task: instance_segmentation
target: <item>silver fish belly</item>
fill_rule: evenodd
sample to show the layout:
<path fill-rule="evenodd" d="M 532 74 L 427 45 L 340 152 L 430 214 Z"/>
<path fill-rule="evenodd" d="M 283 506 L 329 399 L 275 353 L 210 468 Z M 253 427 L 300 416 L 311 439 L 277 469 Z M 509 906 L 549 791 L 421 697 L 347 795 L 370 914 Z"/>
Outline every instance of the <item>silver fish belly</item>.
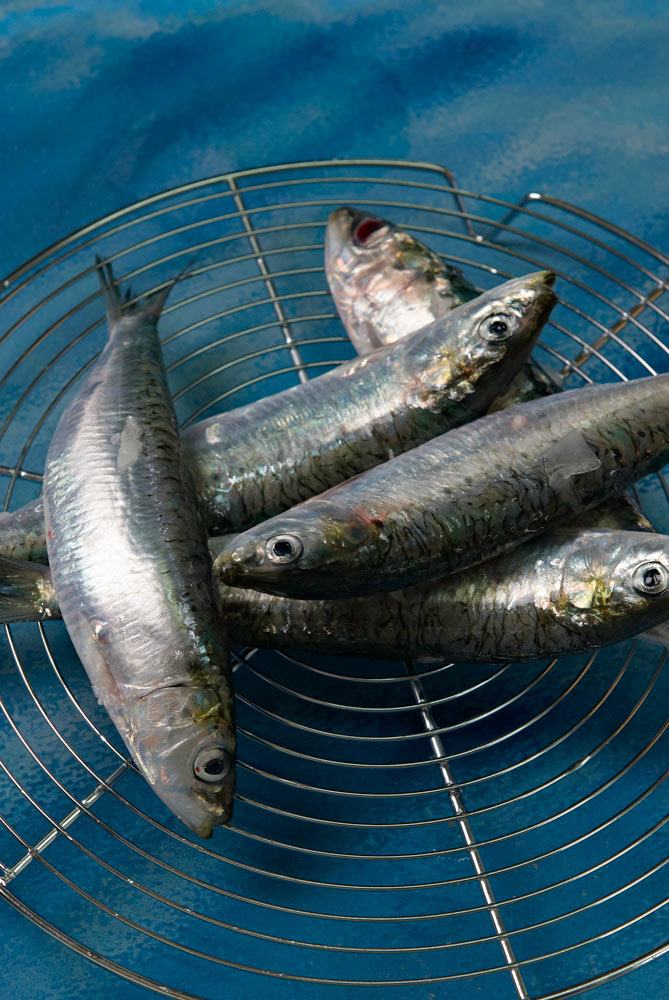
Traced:
<path fill-rule="evenodd" d="M 205 531 L 185 464 L 161 355 L 155 322 L 168 291 L 123 311 L 110 269 L 99 266 L 107 310 L 109 338 L 104 350 L 60 420 L 49 447 L 44 478 L 45 521 L 50 568 L 63 619 L 100 702 L 105 706 L 141 771 L 161 799 L 191 829 L 203 837 L 230 818 L 232 805 L 235 745 L 231 680 L 226 634 L 212 578 Z"/>
<path fill-rule="evenodd" d="M 557 521 L 577 514 L 627 489 L 633 481 L 663 466 L 669 459 L 669 374 L 617 385 L 597 385 L 534 401 L 487 416 L 444 435 L 361 476 L 239 535 L 216 560 L 215 570 L 224 582 L 294 597 L 341 597 L 394 589 L 459 570 L 511 548 Z"/>

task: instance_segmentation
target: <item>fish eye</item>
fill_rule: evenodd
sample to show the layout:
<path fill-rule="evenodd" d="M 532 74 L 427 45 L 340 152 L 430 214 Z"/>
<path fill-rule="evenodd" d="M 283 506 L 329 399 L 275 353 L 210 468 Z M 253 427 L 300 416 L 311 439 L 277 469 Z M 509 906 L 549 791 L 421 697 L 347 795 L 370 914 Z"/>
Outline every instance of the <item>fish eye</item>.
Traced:
<path fill-rule="evenodd" d="M 387 226 L 386 222 L 381 219 L 371 217 L 365 219 L 358 225 L 353 234 L 354 241 L 360 246 L 364 246 L 369 242 L 372 235 L 380 230 L 385 230 Z M 373 242 L 377 242 L 375 239 Z"/>
<path fill-rule="evenodd" d="M 231 765 L 230 757 L 226 750 L 220 747 L 210 747 L 199 752 L 193 764 L 193 770 L 197 779 L 207 783 L 213 783 L 221 781 L 229 772 Z"/>
<path fill-rule="evenodd" d="M 518 324 L 517 317 L 510 313 L 497 313 L 489 316 L 482 320 L 479 326 L 479 335 L 484 339 L 493 343 L 500 343 L 505 341 L 511 337 L 517 328 Z"/>
<path fill-rule="evenodd" d="M 640 565 L 635 571 L 633 577 L 633 585 L 636 590 L 641 593 L 651 595 L 656 595 L 661 593 L 669 587 L 669 571 L 660 562 L 648 562 Z"/>
<path fill-rule="evenodd" d="M 266 544 L 266 553 L 268 558 L 273 562 L 277 564 L 285 564 L 290 563 L 297 559 L 303 552 L 303 544 L 299 538 L 291 534 L 280 534 L 269 539 Z"/>

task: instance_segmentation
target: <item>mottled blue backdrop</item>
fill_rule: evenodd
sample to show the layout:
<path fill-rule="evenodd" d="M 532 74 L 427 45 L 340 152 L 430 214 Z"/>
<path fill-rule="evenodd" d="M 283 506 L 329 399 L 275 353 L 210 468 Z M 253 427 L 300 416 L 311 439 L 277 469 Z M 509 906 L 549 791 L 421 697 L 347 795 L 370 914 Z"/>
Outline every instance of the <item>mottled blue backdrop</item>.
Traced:
<path fill-rule="evenodd" d="M 345 156 L 382 156 L 435 161 L 450 167 L 462 187 L 512 200 L 535 188 L 592 209 L 665 250 L 669 247 L 668 111 L 669 8 L 658 0 L 585 0 L 550 4 L 539 0 L 470 0 L 466 3 L 287 0 L 277 3 L 189 0 L 50 0 L 35 3 L 7 0 L 0 5 L 0 92 L 2 96 L 0 167 L 2 230 L 0 277 L 48 244 L 86 222 L 155 191 L 202 176 L 274 162 Z M 0 997 L 81 1000 L 117 993 L 128 1000 L 149 996 L 72 954 L 18 915 L 2 908 Z M 667 961 L 653 964 L 592 994 L 598 1000 L 640 1000 L 665 994 Z M 270 996 L 271 984 L 258 981 L 260 994 Z"/>
<path fill-rule="evenodd" d="M 549 4 L 540 0 L 473 0 L 463 3 L 284 0 L 280 3 L 129 0 L 9 2 L 0 5 L 0 92 L 3 96 L 0 178 L 4 195 L 0 272 L 5 272 L 48 243 L 91 219 L 147 194 L 185 180 L 242 167 L 309 158 L 376 155 L 437 161 L 449 166 L 462 186 L 512 199 L 529 189 L 538 188 L 588 207 L 666 248 L 669 241 L 669 206 L 666 54 L 669 48 L 669 12 L 665 3 L 649 0 L 639 3 L 603 0 Z"/>

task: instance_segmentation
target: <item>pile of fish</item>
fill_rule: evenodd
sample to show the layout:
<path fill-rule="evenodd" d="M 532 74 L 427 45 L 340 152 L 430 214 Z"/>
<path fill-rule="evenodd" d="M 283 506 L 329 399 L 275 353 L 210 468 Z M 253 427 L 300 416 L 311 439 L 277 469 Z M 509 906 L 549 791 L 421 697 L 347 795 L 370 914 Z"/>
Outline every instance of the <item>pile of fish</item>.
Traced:
<path fill-rule="evenodd" d="M 62 618 L 99 701 L 105 706 L 142 774 L 173 813 L 201 837 L 231 818 L 235 776 L 235 727 L 228 640 L 236 644 L 401 659 L 528 660 L 585 650 L 660 628 L 669 615 L 669 537 L 656 534 L 626 492 L 633 483 L 669 461 L 669 375 L 561 392 L 560 381 L 529 358 L 556 301 L 553 273 L 543 270 L 481 292 L 409 233 L 374 215 L 342 207 L 330 216 L 326 236 L 326 273 L 339 314 L 360 356 L 305 384 L 200 422 L 179 434 L 156 333 L 159 314 L 174 282 L 142 301 L 122 300 L 109 264 L 97 263 L 107 312 L 108 344 L 60 419 L 47 455 L 42 498 L 18 511 L 0 515 L 0 622 Z"/>

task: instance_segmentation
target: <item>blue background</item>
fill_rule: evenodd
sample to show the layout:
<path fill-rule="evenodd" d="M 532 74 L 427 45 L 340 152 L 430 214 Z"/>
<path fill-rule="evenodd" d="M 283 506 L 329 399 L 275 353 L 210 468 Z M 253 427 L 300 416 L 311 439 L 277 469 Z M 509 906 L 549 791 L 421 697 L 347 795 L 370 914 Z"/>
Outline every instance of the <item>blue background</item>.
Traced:
<path fill-rule="evenodd" d="M 588 208 L 666 250 L 669 245 L 667 74 L 669 19 L 666 3 L 597 2 L 549 4 L 531 0 L 471 0 L 467 3 L 283 2 L 279 4 L 178 2 L 54 3 L 3 2 L 0 29 L 0 92 L 3 96 L 0 178 L 3 200 L 0 274 L 7 273 L 46 245 L 91 220 L 153 192 L 198 177 L 266 163 L 343 156 L 380 156 L 435 161 L 449 167 L 462 187 L 514 201 L 528 190 L 540 190 Z M 128 1000 L 149 995 L 73 955 L 13 912 L 2 911 L 3 984 L 0 995 L 78 1000 L 119 990 Z M 669 964 L 662 960 L 590 994 L 600 1000 L 662 996 Z"/>
<path fill-rule="evenodd" d="M 236 168 L 312 158 L 373 155 L 437 161 L 452 169 L 461 186 L 514 200 L 528 189 L 543 190 L 594 210 L 658 245 L 667 247 L 669 192 L 665 181 L 668 150 L 666 56 L 669 39 L 669 15 L 665 2 L 604 0 L 548 4 L 537 0 L 471 0 L 467 3 L 311 1 L 272 3 L 99 0 L 95 3 L 51 3 L 5 2 L 0 30 L 0 92 L 4 95 L 0 173 L 4 202 L 0 271 L 7 271 L 44 246 L 91 219 L 166 186 Z"/>

